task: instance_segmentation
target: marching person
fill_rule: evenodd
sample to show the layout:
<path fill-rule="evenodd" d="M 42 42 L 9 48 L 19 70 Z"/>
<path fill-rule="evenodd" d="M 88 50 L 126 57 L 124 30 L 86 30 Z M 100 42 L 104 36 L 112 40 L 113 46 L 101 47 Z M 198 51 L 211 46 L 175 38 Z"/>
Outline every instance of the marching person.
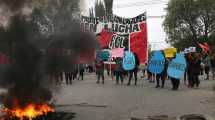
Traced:
<path fill-rule="evenodd" d="M 119 84 L 119 78 L 121 80 L 121 84 L 123 84 L 123 72 L 122 63 L 122 59 L 120 58 L 116 58 L 116 66 L 114 70 L 115 72 L 116 80 L 116 84 Z"/>
<path fill-rule="evenodd" d="M 215 79 L 215 56 L 214 54 L 211 58 L 211 65 L 212 71 L 213 79 Z"/>
<path fill-rule="evenodd" d="M 167 75 L 168 63 L 167 59 L 165 59 L 164 68 L 164 69 L 161 73 L 156 75 L 156 84 L 157 82 L 156 88 L 160 88 L 158 87 L 164 88 L 166 77 L 167 79 Z M 162 84 L 160 87 L 160 81 L 161 79 L 161 84 Z"/>
<path fill-rule="evenodd" d="M 96 60 L 96 70 L 97 78 L 97 82 L 95 83 L 99 84 L 100 82 L 100 78 L 102 78 L 102 84 L 104 84 L 104 64 L 102 60 L 100 58 L 97 62 Z"/>
<path fill-rule="evenodd" d="M 130 85 L 133 74 L 134 74 L 135 81 L 135 85 L 137 85 L 137 76 L 139 65 L 140 64 L 139 61 L 138 57 L 136 53 L 134 53 L 135 61 L 136 64 L 134 69 L 130 71 L 129 72 L 129 80 L 127 85 L 129 86 Z"/>
<path fill-rule="evenodd" d="M 176 91 L 177 90 L 178 90 L 180 83 L 180 79 L 175 78 L 171 77 L 169 77 L 171 81 L 172 85 L 172 90 Z M 172 58 L 172 60 L 173 60 L 173 59 Z M 171 62 L 171 61 L 170 60 L 170 62 Z"/>
<path fill-rule="evenodd" d="M 80 76 L 82 81 L 84 78 L 84 74 L 85 68 L 84 64 L 79 64 L 79 78 L 77 79 L 80 79 Z"/>
<path fill-rule="evenodd" d="M 191 79 L 190 77 L 191 81 L 191 86 L 189 87 L 193 88 L 194 86 L 199 87 L 200 82 L 199 78 L 201 66 L 201 62 L 200 57 L 198 53 L 196 53 L 194 54 L 194 58 L 191 62 L 190 60 L 192 68 L 191 69 L 190 75 Z"/>

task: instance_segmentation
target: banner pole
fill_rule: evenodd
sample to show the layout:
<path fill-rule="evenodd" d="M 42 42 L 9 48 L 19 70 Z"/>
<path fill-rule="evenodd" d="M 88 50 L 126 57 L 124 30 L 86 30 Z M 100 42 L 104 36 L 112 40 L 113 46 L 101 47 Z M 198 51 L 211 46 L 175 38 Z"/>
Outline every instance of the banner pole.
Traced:
<path fill-rule="evenodd" d="M 113 80 L 112 77 L 111 64 L 111 57 L 110 57 L 109 61 L 109 65 L 110 71 L 109 69 L 111 79 Z"/>
<path fill-rule="evenodd" d="M 130 36 L 129 34 L 128 46 L 129 53 L 131 50 L 131 45 Z"/>

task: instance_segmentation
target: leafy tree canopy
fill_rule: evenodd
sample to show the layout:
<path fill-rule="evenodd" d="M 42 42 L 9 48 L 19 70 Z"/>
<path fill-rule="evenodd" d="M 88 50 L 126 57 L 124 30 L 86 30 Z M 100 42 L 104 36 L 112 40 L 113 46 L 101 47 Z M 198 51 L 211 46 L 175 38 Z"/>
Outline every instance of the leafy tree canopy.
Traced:
<path fill-rule="evenodd" d="M 207 42 L 211 44 L 214 44 L 215 40 L 214 36 L 215 30 L 215 1 L 213 0 L 170 0 L 166 9 L 167 11 L 167 15 L 163 24 L 166 32 L 168 36 L 167 42 L 168 42 L 175 47 L 176 47 L 182 50 L 186 47 L 193 46 L 197 46 L 197 43 Z"/>

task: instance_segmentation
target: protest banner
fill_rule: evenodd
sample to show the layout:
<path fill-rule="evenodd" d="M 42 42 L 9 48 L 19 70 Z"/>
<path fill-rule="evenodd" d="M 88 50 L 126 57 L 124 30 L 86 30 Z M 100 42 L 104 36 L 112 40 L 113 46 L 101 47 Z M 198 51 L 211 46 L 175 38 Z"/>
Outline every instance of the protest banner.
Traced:
<path fill-rule="evenodd" d="M 111 15 L 99 18 L 92 18 L 84 16 L 81 16 L 81 25 L 83 29 L 83 30 L 98 33 L 100 36 L 98 40 L 101 48 L 104 49 L 109 49 L 122 48 L 127 49 L 137 54 L 137 55 L 139 59 L 140 63 L 145 63 L 147 60 L 148 47 L 147 38 L 147 30 L 146 17 L 146 13 L 145 13 L 133 18 L 123 18 L 115 15 Z"/>
<path fill-rule="evenodd" d="M 135 57 L 133 53 L 129 51 L 125 51 L 125 55 L 123 59 L 123 65 L 122 65 L 124 70 L 129 71 L 129 70 L 133 70 L 134 69 L 136 64 Z"/>
<path fill-rule="evenodd" d="M 153 52 L 148 64 L 148 70 L 152 73 L 157 74 L 161 73 L 164 69 L 165 63 L 165 58 L 162 52 L 160 51 L 155 51 Z"/>
<path fill-rule="evenodd" d="M 119 57 L 123 58 L 124 54 L 124 48 L 114 48 L 116 49 L 112 49 L 111 52 L 111 57 L 113 58 L 116 57 L 114 58 Z"/>
<path fill-rule="evenodd" d="M 110 57 L 110 52 L 108 51 L 103 50 L 105 51 L 97 51 L 96 54 L 96 59 L 99 59 L 104 61 L 108 61 Z"/>
<path fill-rule="evenodd" d="M 168 68 L 167 72 L 169 77 L 175 78 L 179 80 L 183 77 L 186 69 L 187 63 L 186 65 L 186 60 L 183 54 L 176 54 L 176 58 L 171 61 L 168 67 Z"/>

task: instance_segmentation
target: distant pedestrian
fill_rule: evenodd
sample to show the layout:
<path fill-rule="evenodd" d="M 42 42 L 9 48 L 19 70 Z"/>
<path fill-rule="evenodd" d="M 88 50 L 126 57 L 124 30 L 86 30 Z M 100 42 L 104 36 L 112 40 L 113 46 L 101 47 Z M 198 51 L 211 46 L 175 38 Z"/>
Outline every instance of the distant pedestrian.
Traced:
<path fill-rule="evenodd" d="M 69 65 L 65 67 L 64 72 L 66 83 L 67 85 L 72 84 L 72 74 L 73 68 L 74 66 L 70 64 L 72 63 L 68 64 L 70 63 L 66 64 Z"/>
<path fill-rule="evenodd" d="M 79 64 L 79 78 L 77 79 L 80 79 L 80 76 L 82 81 L 84 78 L 84 74 L 85 68 L 84 64 Z"/>
<path fill-rule="evenodd" d="M 206 76 L 205 80 L 209 80 L 209 74 L 211 66 L 211 60 L 209 56 L 210 55 L 205 55 L 204 59 L 203 57 L 204 68 Z"/>
<path fill-rule="evenodd" d="M 211 67 L 212 71 L 213 79 L 215 79 L 215 56 L 214 54 L 211 58 Z"/>

